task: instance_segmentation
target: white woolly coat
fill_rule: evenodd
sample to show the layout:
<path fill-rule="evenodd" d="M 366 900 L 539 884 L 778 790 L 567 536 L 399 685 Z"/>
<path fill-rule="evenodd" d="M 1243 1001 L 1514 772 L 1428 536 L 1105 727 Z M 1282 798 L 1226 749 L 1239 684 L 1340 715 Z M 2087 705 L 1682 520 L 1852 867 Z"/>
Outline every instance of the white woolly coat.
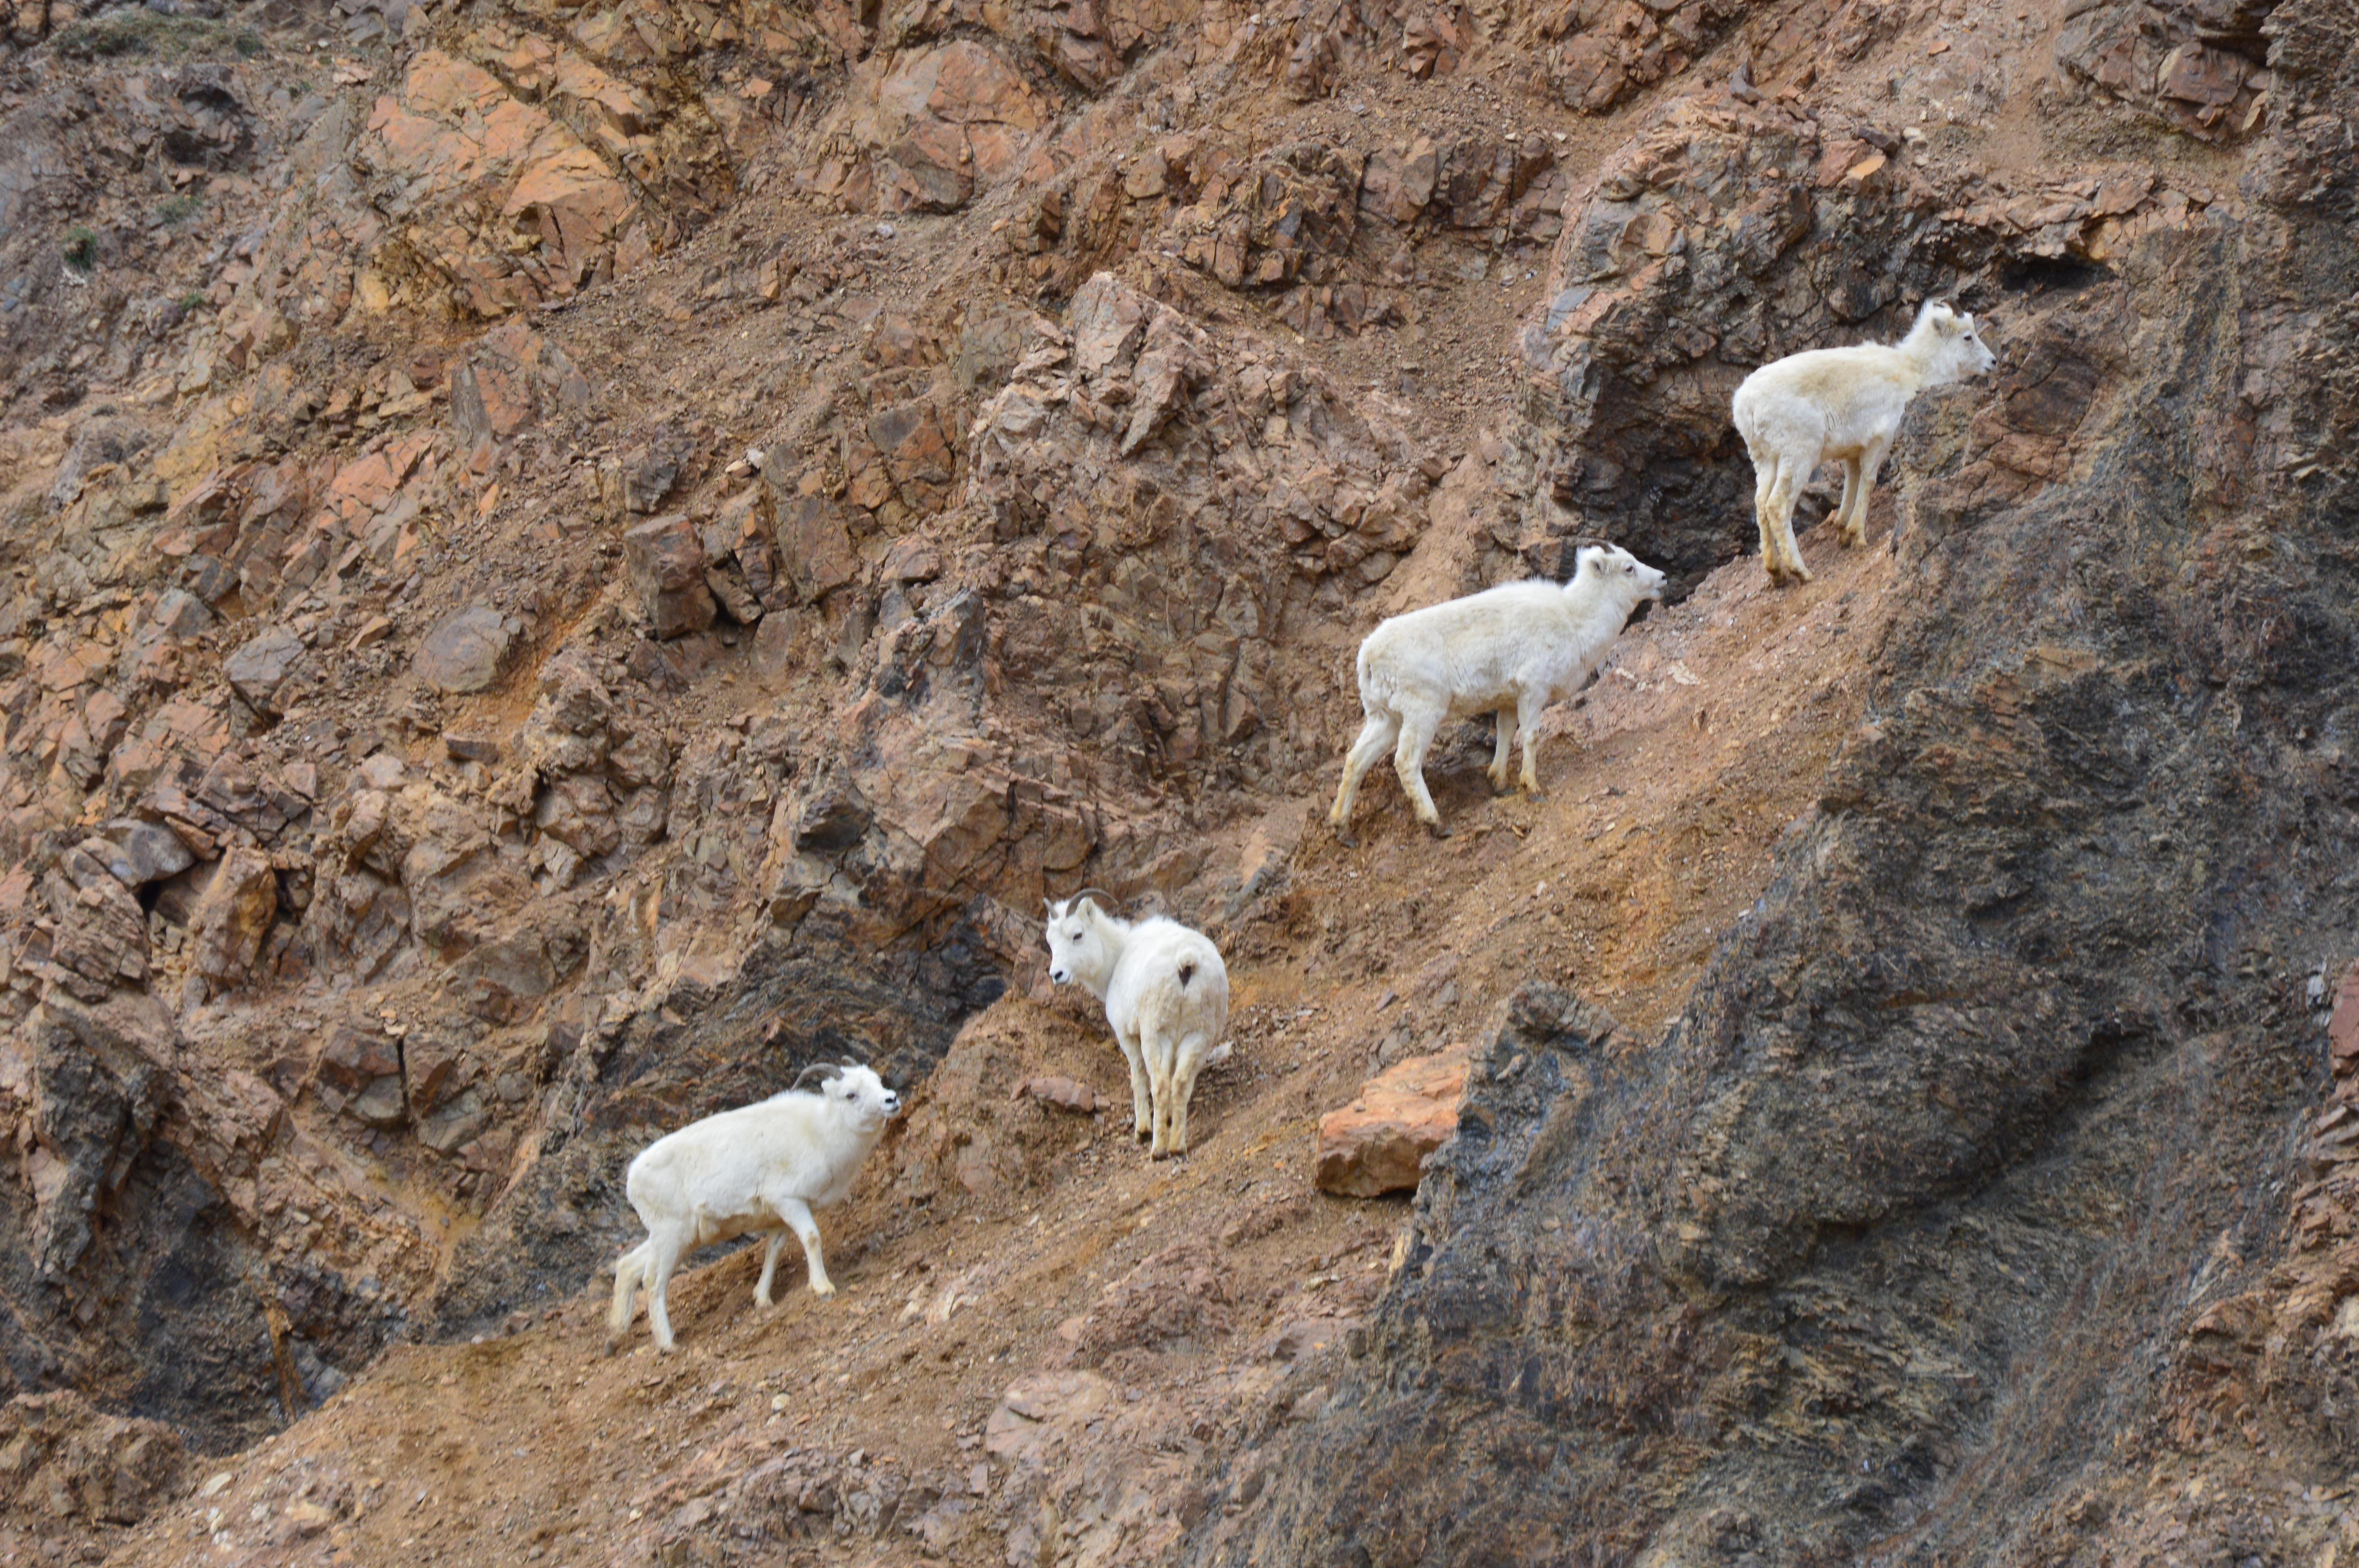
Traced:
<path fill-rule="evenodd" d="M 1405 700 L 1442 706 L 1451 719 L 1516 709 L 1526 693 L 1539 695 L 1541 707 L 1575 695 L 1599 665 L 1639 600 L 1658 591 L 1663 575 L 1614 549 L 1595 571 L 1584 570 L 1565 586 L 1540 579 L 1516 582 L 1389 618 L 1364 638 L 1357 656 L 1358 687 L 1364 711 L 1401 712 Z"/>
<path fill-rule="evenodd" d="M 657 1141 L 632 1161 L 625 1178 L 628 1199 L 649 1229 L 673 1215 L 694 1215 L 690 1248 L 777 1226 L 774 1198 L 798 1197 L 813 1208 L 829 1207 L 843 1199 L 890 1119 L 888 1111 L 864 1097 L 849 1101 L 806 1091 L 788 1090 L 756 1104 L 712 1115 Z"/>

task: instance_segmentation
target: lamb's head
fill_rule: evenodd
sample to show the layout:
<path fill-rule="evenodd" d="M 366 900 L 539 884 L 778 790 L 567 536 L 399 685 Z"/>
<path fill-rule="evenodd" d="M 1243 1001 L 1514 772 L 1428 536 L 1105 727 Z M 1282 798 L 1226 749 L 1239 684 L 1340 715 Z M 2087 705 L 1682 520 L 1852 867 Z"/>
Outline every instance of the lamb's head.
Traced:
<path fill-rule="evenodd" d="M 1659 599 L 1666 577 L 1660 570 L 1642 563 L 1620 546 L 1601 543 L 1586 545 L 1576 553 L 1576 574 L 1569 589 L 1586 580 L 1597 583 L 1603 590 L 1631 607 L 1643 599 Z"/>
<path fill-rule="evenodd" d="M 799 1090 L 816 1076 L 816 1091 L 832 1104 L 842 1107 L 851 1113 L 851 1119 L 864 1132 L 897 1115 L 902 1107 L 897 1094 L 884 1084 L 878 1075 L 869 1066 L 848 1063 L 840 1065 L 823 1065 L 805 1069 L 795 1083 Z"/>
<path fill-rule="evenodd" d="M 1049 901 L 1046 936 L 1050 951 L 1049 977 L 1057 984 L 1078 982 L 1100 996 L 1119 956 L 1120 924 L 1097 901 L 1111 897 L 1093 888 L 1060 901 Z"/>
<path fill-rule="evenodd" d="M 1942 301 L 1929 300 L 1921 308 L 1910 339 L 1930 338 L 1928 385 L 1942 385 L 1980 375 L 1995 364 L 1995 355 L 1981 337 L 1973 315 L 1955 312 Z"/>

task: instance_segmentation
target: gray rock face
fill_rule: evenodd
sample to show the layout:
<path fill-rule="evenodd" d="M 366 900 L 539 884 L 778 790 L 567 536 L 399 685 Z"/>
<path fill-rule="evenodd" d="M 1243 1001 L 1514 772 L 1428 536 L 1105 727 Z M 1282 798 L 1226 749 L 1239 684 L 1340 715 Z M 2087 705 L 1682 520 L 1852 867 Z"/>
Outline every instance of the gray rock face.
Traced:
<path fill-rule="evenodd" d="M 463 609 L 435 625 L 420 645 L 412 665 L 421 679 L 439 690 L 455 695 L 484 691 L 497 681 L 514 645 L 521 625 L 491 607 L 478 604 Z"/>
<path fill-rule="evenodd" d="M 211 624 L 215 617 L 203 601 L 182 589 L 171 588 L 160 594 L 149 615 L 150 623 L 170 635 L 178 637 L 189 636 Z"/>
<path fill-rule="evenodd" d="M 194 863 L 195 856 L 177 835 L 158 825 L 126 818 L 108 824 L 91 843 L 94 852 L 103 850 L 101 857 L 110 872 L 127 887 L 136 889 L 177 874 Z"/>
<path fill-rule="evenodd" d="M 282 627 L 272 627 L 245 643 L 223 662 L 223 673 L 241 697 L 260 713 L 274 714 L 281 711 L 277 698 L 281 687 L 308 654 L 300 637 Z"/>

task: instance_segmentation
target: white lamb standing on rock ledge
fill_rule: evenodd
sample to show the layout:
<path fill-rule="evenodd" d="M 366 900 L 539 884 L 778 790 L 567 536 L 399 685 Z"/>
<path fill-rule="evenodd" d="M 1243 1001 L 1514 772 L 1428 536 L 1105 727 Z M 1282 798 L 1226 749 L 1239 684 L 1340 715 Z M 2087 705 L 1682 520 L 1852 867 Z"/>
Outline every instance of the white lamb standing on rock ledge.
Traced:
<path fill-rule="evenodd" d="M 846 1196 L 865 1157 L 900 1107 L 898 1097 L 868 1066 L 849 1064 L 805 1068 L 793 1087 L 759 1103 L 712 1115 L 658 1140 L 632 1161 L 626 1177 L 626 1195 L 648 1232 L 647 1239 L 616 1260 L 607 1349 L 611 1350 L 630 1326 L 636 1287 L 647 1282 L 651 1331 L 659 1352 L 675 1348 L 667 1307 L 667 1283 L 681 1260 L 700 1246 L 758 1231 L 771 1231 L 755 1295 L 757 1305 L 769 1307 L 776 1265 L 789 1229 L 801 1243 L 813 1294 L 832 1294 L 811 1209 L 831 1206 Z M 815 1076 L 821 1079 L 815 1091 L 802 1087 Z"/>
<path fill-rule="evenodd" d="M 1103 1002 L 1106 1017 L 1127 1062 L 1134 1091 L 1134 1136 L 1151 1138 L 1150 1158 L 1186 1153 L 1188 1147 L 1188 1106 L 1201 1069 L 1228 1060 L 1232 1047 L 1223 1041 L 1230 997 L 1224 966 L 1216 946 L 1204 935 L 1163 917 L 1125 920 L 1101 907 L 1112 895 L 1089 888 L 1062 901 L 1047 901 L 1051 979 L 1056 983 L 1078 982 Z"/>
<path fill-rule="evenodd" d="M 1810 580 L 1793 537 L 1791 520 L 1799 489 L 1825 460 L 1841 460 L 1846 481 L 1836 520 L 1845 544 L 1864 545 L 1868 497 L 1910 400 L 1919 391 L 1980 375 L 1996 358 L 1978 336 L 1973 317 L 1953 313 L 1945 303 L 1928 300 L 1908 334 L 1897 345 L 1866 344 L 1798 352 L 1759 368 L 1743 382 L 1733 397 L 1733 420 L 1745 442 L 1756 474 L 1756 506 L 1764 565 L 1774 585 Z"/>
<path fill-rule="evenodd" d="M 1388 747 L 1418 818 L 1439 837 L 1448 836 L 1421 774 L 1423 760 L 1442 720 L 1495 712 L 1497 740 L 1488 773 L 1495 789 L 1506 788 L 1510 741 L 1521 738 L 1521 786 L 1537 798 L 1536 726 L 1545 708 L 1581 691 L 1642 599 L 1659 599 L 1665 575 L 1617 546 L 1592 543 L 1578 549 L 1574 579 L 1562 585 L 1541 579 L 1512 583 L 1386 619 L 1363 641 L 1357 655 L 1358 687 L 1366 721 L 1349 751 L 1330 821 L 1339 841 L 1353 844 L 1349 823 L 1361 778 Z"/>

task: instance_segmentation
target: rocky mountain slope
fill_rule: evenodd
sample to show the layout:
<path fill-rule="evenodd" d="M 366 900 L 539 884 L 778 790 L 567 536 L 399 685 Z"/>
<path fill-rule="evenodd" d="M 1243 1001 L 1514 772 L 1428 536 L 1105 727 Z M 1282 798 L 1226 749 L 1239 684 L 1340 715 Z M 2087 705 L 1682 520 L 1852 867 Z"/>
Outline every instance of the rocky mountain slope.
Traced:
<path fill-rule="evenodd" d="M 1586 0 L 1567 6 L 613 4 L 77 6 L 18 4 L 0 59 L 0 1111 L 14 1156 L 0 1210 L 2 1550 L 100 1560 L 1310 1562 L 2328 1561 L 2348 1552 L 2354 1271 L 2345 1070 L 2359 1054 L 2349 708 L 2356 23 L 2339 0 Z M 1350 650 L 1381 615 L 1521 573 L 1560 571 L 1592 534 L 1666 568 L 1679 590 L 1549 730 L 1546 802 L 1486 798 L 1473 726 L 1432 763 L 1451 840 L 1427 842 L 1373 784 L 1355 850 L 1317 825 L 1354 720 Z M 619 1173 L 656 1132 L 847 1054 L 877 1063 L 913 1103 L 828 1236 L 842 1297 L 753 1314 L 742 1252 L 677 1287 L 686 1358 L 601 1357 L 596 1274 L 635 1234 Z M 1810 533 L 1811 585 L 1763 584 L 1726 398 L 1750 367 L 1794 349 L 1895 332 L 1934 295 L 1982 314 L 2000 367 L 1915 406 L 1861 552 Z M 1119 1068 L 1092 1010 L 1045 984 L 1036 901 L 1089 881 L 1204 922 L 1232 956 L 1238 1058 L 1201 1090 L 1197 1150 L 1154 1166 L 1121 1138 Z M 1409 1208 L 1312 1194 L 1310 1129 L 1379 1065 L 1469 1045 L 1467 1108 Z"/>

